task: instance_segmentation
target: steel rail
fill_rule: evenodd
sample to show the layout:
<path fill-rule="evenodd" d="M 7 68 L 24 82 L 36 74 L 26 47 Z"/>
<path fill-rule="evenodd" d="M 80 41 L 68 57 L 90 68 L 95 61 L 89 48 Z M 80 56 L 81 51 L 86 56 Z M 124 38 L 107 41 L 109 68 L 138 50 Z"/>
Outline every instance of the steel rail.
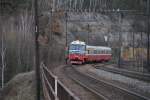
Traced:
<path fill-rule="evenodd" d="M 144 99 L 141 100 L 150 100 L 150 98 L 143 96 L 142 95 L 132 91 L 126 89 L 118 86 L 116 85 L 103 80 L 100 80 L 89 74 L 85 74 L 88 76 L 94 79 L 102 82 L 111 86 L 115 88 L 117 88 L 124 91 L 139 97 Z"/>
<path fill-rule="evenodd" d="M 119 100 L 120 100 L 119 96 L 120 97 L 125 97 L 123 96 L 128 97 L 126 98 L 121 98 L 124 100 L 126 100 L 128 98 L 128 100 L 150 100 L 150 98 L 148 98 L 139 94 L 128 90 L 123 88 L 119 87 L 118 86 L 102 80 L 97 79 L 89 74 L 87 75 L 88 74 L 84 74 L 76 70 L 75 68 L 71 67 L 69 68 L 67 68 L 65 69 L 67 74 L 68 74 L 68 76 L 76 82 L 80 84 L 82 86 L 86 88 L 92 92 L 100 97 L 101 97 L 102 100 L 116 100 L 116 97 Z M 115 92 L 115 97 L 113 96 L 111 96 L 115 98 L 108 97 L 108 94 L 113 95 L 111 94 L 113 90 L 114 94 Z M 103 90 L 107 93 L 102 93 L 101 89 L 102 90 Z M 92 87 L 93 83 L 96 86 Z"/>
<path fill-rule="evenodd" d="M 101 100 L 110 100 L 108 98 L 99 93 L 100 92 L 95 91 L 83 83 L 79 81 L 81 80 L 74 79 L 73 76 L 72 78 L 70 74 L 68 74 L 68 70 L 67 72 L 65 68 L 66 74 L 66 75 L 70 77 L 71 79 L 85 88 L 99 97 L 100 97 Z"/>
<path fill-rule="evenodd" d="M 110 72 L 122 75 L 133 78 L 144 81 L 150 82 L 150 74 L 146 73 L 137 72 L 133 71 L 129 71 L 124 69 L 110 68 L 104 66 L 107 66 L 104 64 L 102 65 L 92 65 L 97 69 L 99 69 Z M 112 66 L 111 63 L 110 66 Z M 108 63 L 107 65 L 109 65 Z"/>

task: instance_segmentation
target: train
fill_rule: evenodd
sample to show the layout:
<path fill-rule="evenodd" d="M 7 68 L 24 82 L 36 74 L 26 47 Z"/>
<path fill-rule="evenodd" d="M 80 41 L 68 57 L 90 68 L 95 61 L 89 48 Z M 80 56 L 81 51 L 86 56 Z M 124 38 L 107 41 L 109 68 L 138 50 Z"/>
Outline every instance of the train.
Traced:
<path fill-rule="evenodd" d="M 110 47 L 100 46 L 94 46 L 86 45 L 86 43 L 82 41 L 77 40 L 72 42 L 71 42 L 68 47 L 68 51 L 67 58 L 66 58 L 68 63 L 75 64 L 84 64 L 90 62 L 107 62 L 111 60 L 112 58 L 111 49 Z"/>

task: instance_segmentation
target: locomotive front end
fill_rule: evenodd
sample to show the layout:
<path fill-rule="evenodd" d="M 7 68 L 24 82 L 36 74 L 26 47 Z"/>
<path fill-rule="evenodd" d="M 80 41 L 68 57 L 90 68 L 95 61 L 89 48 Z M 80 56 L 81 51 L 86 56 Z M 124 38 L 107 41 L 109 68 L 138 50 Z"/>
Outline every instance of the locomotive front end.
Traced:
<path fill-rule="evenodd" d="M 69 50 L 68 59 L 71 64 L 83 64 L 85 61 L 85 55 L 86 47 L 85 43 L 78 40 L 76 41 L 71 42 L 69 46 Z"/>

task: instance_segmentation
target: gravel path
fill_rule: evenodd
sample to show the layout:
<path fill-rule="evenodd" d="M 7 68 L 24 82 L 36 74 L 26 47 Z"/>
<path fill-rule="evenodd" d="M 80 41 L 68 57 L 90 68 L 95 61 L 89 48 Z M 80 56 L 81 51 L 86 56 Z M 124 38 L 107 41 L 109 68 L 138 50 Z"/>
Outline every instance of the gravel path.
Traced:
<path fill-rule="evenodd" d="M 82 100 L 99 100 L 97 96 L 93 94 L 86 89 L 76 83 L 68 77 L 65 73 L 63 67 L 64 69 L 64 66 L 60 66 L 56 68 L 52 71 L 58 76 L 59 80 L 61 80 L 62 83 L 68 88 L 77 96 Z"/>

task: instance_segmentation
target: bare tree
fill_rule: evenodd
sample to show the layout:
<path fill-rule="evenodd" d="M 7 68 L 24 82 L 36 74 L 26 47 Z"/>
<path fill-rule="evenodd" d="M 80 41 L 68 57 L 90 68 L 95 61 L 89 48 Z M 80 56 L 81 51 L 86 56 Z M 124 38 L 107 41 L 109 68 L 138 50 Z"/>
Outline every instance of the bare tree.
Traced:
<path fill-rule="evenodd" d="M 1 39 L 1 47 L 2 45 L 1 50 L 1 61 L 2 59 L 1 63 L 2 61 L 1 68 L 1 76 L 2 78 L 1 85 L 2 89 L 4 86 L 5 78 L 4 74 L 5 75 L 6 61 L 5 59 L 6 55 L 6 46 L 4 45 L 6 45 L 4 41 L 5 38 L 4 35 L 5 32 L 0 34 L 2 35 Z"/>
<path fill-rule="evenodd" d="M 33 30 L 34 26 L 33 28 L 33 15 L 28 13 L 27 11 L 24 11 L 24 13 L 20 14 L 18 18 L 19 22 L 18 20 L 18 25 L 16 29 L 17 45 L 16 52 L 17 50 L 17 57 L 18 67 L 21 67 L 18 69 L 20 69 L 24 71 L 28 71 L 28 69 L 32 69 L 28 67 L 31 66 L 32 66 L 33 58 L 34 45 L 34 41 L 32 40 L 34 40 L 33 35 L 34 37 L 33 32 L 34 34 Z"/>
<path fill-rule="evenodd" d="M 4 86 L 4 73 L 6 65 L 5 58 L 6 52 L 6 48 L 4 47 L 4 43 L 2 38 L 2 50 L 1 54 L 2 60 L 2 89 Z"/>

